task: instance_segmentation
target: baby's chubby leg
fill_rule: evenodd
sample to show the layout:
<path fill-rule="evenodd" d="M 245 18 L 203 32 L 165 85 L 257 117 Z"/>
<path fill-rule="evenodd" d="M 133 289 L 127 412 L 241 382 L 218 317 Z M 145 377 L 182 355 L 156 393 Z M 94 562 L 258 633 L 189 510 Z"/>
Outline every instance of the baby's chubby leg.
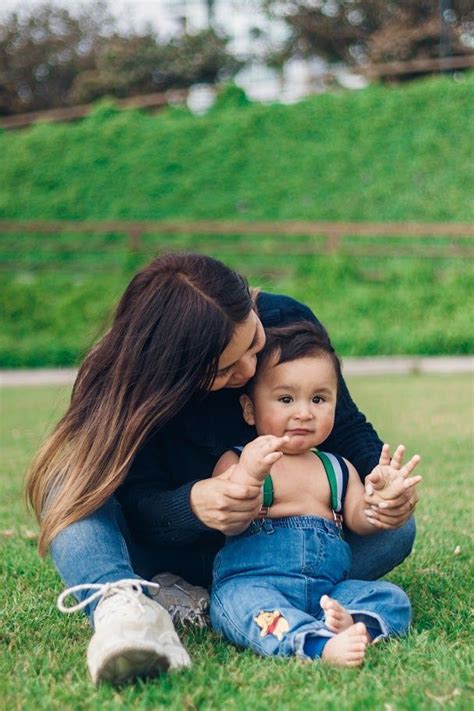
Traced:
<path fill-rule="evenodd" d="M 281 450 L 282 446 L 289 441 L 289 436 L 279 437 L 271 435 L 266 435 L 258 437 L 244 447 L 238 463 L 234 467 L 230 476 L 230 480 L 250 486 L 261 486 L 265 478 L 269 473 L 273 464 L 284 455 Z"/>

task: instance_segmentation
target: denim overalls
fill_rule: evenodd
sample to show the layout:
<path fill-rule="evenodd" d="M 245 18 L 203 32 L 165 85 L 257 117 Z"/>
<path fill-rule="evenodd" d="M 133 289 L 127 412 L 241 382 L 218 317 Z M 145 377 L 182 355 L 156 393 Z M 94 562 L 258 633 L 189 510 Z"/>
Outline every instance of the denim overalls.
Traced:
<path fill-rule="evenodd" d="M 352 616 L 355 622 L 364 622 L 375 639 L 402 634 L 408 630 L 411 617 L 411 607 L 407 596 L 400 588 L 386 581 L 363 581 L 346 579 L 352 563 L 350 548 L 341 535 L 342 529 L 339 522 L 315 516 L 292 516 L 283 518 L 254 520 L 246 531 L 234 537 L 229 537 L 215 559 L 210 611 L 213 628 L 238 646 L 251 648 L 261 655 L 289 656 L 294 655 L 306 658 L 305 644 L 315 637 L 331 637 L 335 634 L 325 627 L 320 601 L 322 595 L 326 594 L 340 602 Z M 344 495 L 339 494 L 342 508 Z"/>

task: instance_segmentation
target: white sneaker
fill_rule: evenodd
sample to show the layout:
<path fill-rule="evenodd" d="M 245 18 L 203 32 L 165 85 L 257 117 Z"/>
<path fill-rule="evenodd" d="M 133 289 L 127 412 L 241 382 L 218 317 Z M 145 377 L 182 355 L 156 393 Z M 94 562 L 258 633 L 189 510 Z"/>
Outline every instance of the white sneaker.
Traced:
<path fill-rule="evenodd" d="M 155 676 L 161 672 L 176 670 L 191 666 L 191 660 L 176 634 L 170 615 L 163 607 L 143 594 L 142 587 L 158 588 L 158 584 L 136 579 L 124 579 L 113 583 L 77 585 L 66 590 L 58 597 L 58 608 L 63 612 L 70 613 L 81 609 L 97 598 L 101 599 L 94 613 L 94 622 L 95 632 L 89 644 L 87 652 L 87 663 L 94 685 L 106 680 L 116 685 L 135 678 Z M 77 605 L 65 607 L 63 603 L 67 596 L 85 588 L 94 591 L 90 596 Z"/>

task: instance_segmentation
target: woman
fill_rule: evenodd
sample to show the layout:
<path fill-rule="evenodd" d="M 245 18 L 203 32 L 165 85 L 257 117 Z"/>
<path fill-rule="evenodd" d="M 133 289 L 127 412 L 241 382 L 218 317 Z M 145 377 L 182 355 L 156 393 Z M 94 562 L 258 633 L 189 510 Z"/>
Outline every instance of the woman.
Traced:
<path fill-rule="evenodd" d="M 194 584 L 209 585 L 213 559 L 225 537 L 257 517 L 261 499 L 223 475 L 210 478 L 218 458 L 237 441 L 243 445 L 256 435 L 242 420 L 239 399 L 240 390 L 255 372 L 256 358 L 265 341 L 264 327 L 306 319 L 316 320 L 311 311 L 291 298 L 261 293 L 252 295 L 242 277 L 214 259 L 202 255 L 181 253 L 160 256 L 133 278 L 118 306 L 112 327 L 85 358 L 74 386 L 70 406 L 32 465 L 27 484 L 27 496 L 41 523 L 39 550 L 43 556 L 49 547 L 56 569 L 80 603 L 71 610 L 85 608 L 96 631 L 88 647 L 88 667 L 95 683 L 105 679 L 118 683 L 126 679 L 190 665 L 190 661 L 175 632 L 169 613 L 149 596 L 154 584 L 145 580 L 159 572 L 172 571 Z M 392 508 L 375 514 L 375 526 L 400 527 L 365 539 L 347 536 L 355 558 L 351 577 L 374 579 L 401 562 L 411 550 L 415 528 L 410 515 L 416 501 L 397 500 Z M 347 457 L 364 476 L 377 464 L 382 444 L 370 424 L 356 408 L 342 380 L 333 432 L 323 447 Z M 64 592 L 57 604 L 63 607 Z"/>

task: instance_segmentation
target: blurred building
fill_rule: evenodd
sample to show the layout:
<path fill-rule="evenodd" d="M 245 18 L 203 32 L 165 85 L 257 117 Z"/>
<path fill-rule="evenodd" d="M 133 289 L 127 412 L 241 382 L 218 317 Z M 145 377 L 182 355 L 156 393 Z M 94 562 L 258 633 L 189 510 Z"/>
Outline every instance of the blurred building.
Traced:
<path fill-rule="evenodd" d="M 310 60 L 294 59 L 286 63 L 280 71 L 270 68 L 264 61 L 269 48 L 276 49 L 284 42 L 287 36 L 287 26 L 281 21 L 271 20 L 259 10 L 259 3 L 254 0 L 159 0 L 161 20 L 173 32 L 196 32 L 211 27 L 226 34 L 230 39 L 229 48 L 235 55 L 246 62 L 246 66 L 236 77 L 236 83 L 242 87 L 251 99 L 259 101 L 277 101 L 289 102 L 296 101 L 311 93 L 322 91 L 326 88 L 327 66 L 323 60 L 315 59 Z M 191 93 L 191 103 L 196 110 L 205 110 L 212 99 L 212 88 L 197 87 Z M 350 83 L 350 77 L 345 81 Z"/>
<path fill-rule="evenodd" d="M 342 62 L 330 66 L 321 58 L 315 57 L 308 59 L 294 57 L 278 70 L 271 68 L 265 60 L 271 49 L 273 53 L 282 46 L 288 36 L 287 26 L 282 20 L 270 19 L 260 9 L 260 2 L 256 0 L 156 0 L 164 17 L 175 32 L 195 32 L 211 27 L 217 31 L 221 30 L 230 38 L 229 49 L 238 57 L 245 60 L 245 67 L 236 77 L 236 81 L 252 100 L 294 102 L 309 94 L 325 91 L 335 83 L 349 89 L 363 88 L 372 80 L 382 77 L 389 81 L 405 80 L 443 71 L 463 70 L 473 66 L 472 57 L 453 56 L 447 25 L 457 19 L 449 1 L 438 3 L 443 25 L 439 41 L 440 57 L 450 58 L 451 64 L 439 65 L 435 57 L 422 51 L 410 62 L 388 61 L 386 65 L 380 59 L 371 72 L 358 73 Z M 460 39 L 466 47 L 472 46 L 472 37 L 463 34 Z M 428 41 L 433 41 L 432 28 L 423 28 Z"/>

